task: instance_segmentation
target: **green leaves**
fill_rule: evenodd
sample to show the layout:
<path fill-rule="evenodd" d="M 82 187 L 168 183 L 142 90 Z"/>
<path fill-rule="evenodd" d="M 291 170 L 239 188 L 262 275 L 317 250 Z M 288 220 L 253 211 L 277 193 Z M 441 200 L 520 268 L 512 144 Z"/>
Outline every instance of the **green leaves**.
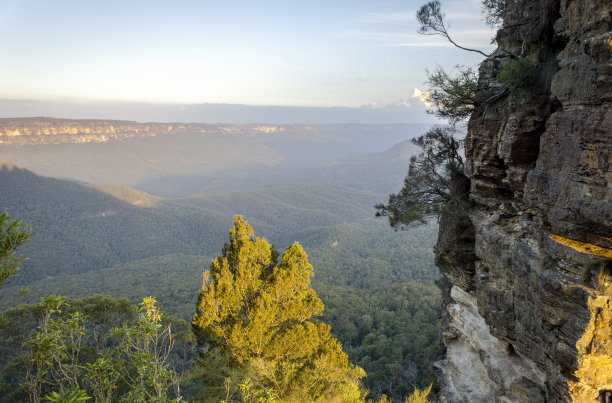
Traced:
<path fill-rule="evenodd" d="M 88 358 L 82 358 L 83 338 L 87 337 L 86 327 L 91 325 L 87 316 L 77 311 L 65 317 L 55 317 L 67 304 L 65 296 L 46 296 L 40 304 L 40 326 L 27 340 L 24 346 L 28 349 L 26 378 L 23 387 L 27 390 L 31 401 L 38 401 L 46 391 L 57 390 L 46 395 L 44 399 L 55 402 L 77 402 L 89 399 L 86 393 L 90 391 L 98 402 L 118 401 L 169 402 L 169 390 L 178 383 L 178 376 L 166 361 L 173 343 L 170 325 L 161 325 L 162 317 L 153 297 L 144 298 L 138 309 L 138 317 L 133 323 L 125 323 L 109 331 L 106 338 L 107 347 L 99 350 L 90 349 Z"/>
<path fill-rule="evenodd" d="M 519 101 L 532 95 L 542 92 L 542 86 L 540 82 L 540 74 L 536 65 L 531 61 L 525 58 L 516 58 L 504 63 L 500 69 L 496 77 L 501 84 L 503 88 L 509 91 L 509 99 L 515 101 Z"/>
<path fill-rule="evenodd" d="M 17 256 L 15 253 L 15 249 L 28 241 L 33 234 L 32 230 L 26 224 L 14 219 L 5 212 L 0 215 L 0 288 L 9 283 L 8 279 L 16 275 L 24 259 L 21 255 Z"/>
<path fill-rule="evenodd" d="M 313 316 L 322 313 L 323 305 L 309 285 L 312 268 L 303 249 L 297 243 L 287 248 L 280 265 L 272 264 L 276 254 L 271 245 L 264 239 L 255 237 L 252 228 L 241 217 L 237 216 L 230 234 L 230 241 L 224 245 L 223 254 L 213 261 L 199 296 L 196 314 L 193 322 L 201 338 L 230 351 L 238 362 L 242 362 L 249 357 L 264 355 L 264 348 L 279 329 L 288 327 L 293 321 L 302 322 Z"/>
<path fill-rule="evenodd" d="M 476 71 L 470 67 L 457 65 L 450 73 L 438 66 L 431 72 L 427 70 L 428 98 L 434 108 L 431 113 L 452 123 L 456 123 L 469 117 L 482 97 L 482 91 L 478 91 L 478 83 Z"/>
<path fill-rule="evenodd" d="M 408 172 L 404 181 L 404 185 L 399 193 L 389 195 L 388 205 L 380 204 L 376 205 L 378 217 L 384 216 L 388 218 L 390 226 L 397 230 L 409 228 L 427 223 L 427 218 L 438 217 L 444 206 L 455 199 L 462 197 L 468 189 L 458 185 L 467 179 L 463 173 L 463 159 L 460 154 L 464 142 L 455 137 L 456 129 L 452 127 L 436 127 L 411 141 L 421 148 L 423 152 L 411 157 Z"/>
<path fill-rule="evenodd" d="M 277 398 L 303 400 L 312 400 L 342 396 L 350 390 L 348 401 L 357 400 L 363 393 L 359 380 L 365 373 L 349 369 L 347 356 L 342 352 L 341 345 L 329 334 L 330 329 L 326 324 L 310 321 L 311 317 L 323 314 L 323 304 L 309 285 L 313 270 L 302 247 L 297 242 L 288 247 L 278 264 L 278 254 L 266 240 L 254 236 L 253 230 L 242 217 L 236 216 L 222 255 L 214 259 L 199 295 L 192 324 L 203 353 L 201 359 L 202 367 L 207 367 L 213 362 L 221 363 L 218 358 L 224 356 L 229 359 L 217 372 L 228 373 L 224 381 L 230 384 L 225 394 L 242 396 L 245 400 Z M 240 369 L 238 379 L 228 376 L 233 372 L 224 365 Z"/>
<path fill-rule="evenodd" d="M 41 323 L 38 331 L 29 337 L 24 344 L 30 351 L 27 363 L 26 381 L 23 385 L 27 391 L 32 401 L 37 401 L 45 387 L 53 385 L 65 389 L 63 393 L 72 396 L 72 392 L 81 388 L 81 375 L 84 367 L 80 363 L 79 357 L 81 350 L 81 343 L 84 332 L 83 324 L 87 317 L 78 312 L 72 313 L 65 319 L 55 319 L 51 316 L 61 312 L 60 307 L 67 305 L 65 297 L 58 295 L 52 295 L 44 298 L 41 304 Z M 51 400 L 55 401 L 79 401 L 77 400 Z"/>
<path fill-rule="evenodd" d="M 76 403 L 86 401 L 91 399 L 91 397 L 87 396 L 86 392 L 82 390 L 78 389 L 60 389 L 60 392 L 53 392 L 44 397 L 43 400 L 46 401 L 58 403 Z"/>

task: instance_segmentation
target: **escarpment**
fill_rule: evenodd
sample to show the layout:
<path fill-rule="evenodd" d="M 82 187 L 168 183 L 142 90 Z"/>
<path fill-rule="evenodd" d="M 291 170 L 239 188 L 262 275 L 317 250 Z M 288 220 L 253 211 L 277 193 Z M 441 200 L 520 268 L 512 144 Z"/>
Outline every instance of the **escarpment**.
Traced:
<path fill-rule="evenodd" d="M 238 135 L 273 134 L 287 131 L 288 126 L 243 124 L 229 124 L 225 125 L 196 123 L 142 123 L 130 121 L 83 119 L 63 119 L 44 117 L 32 118 L 0 118 L 0 146 L 22 146 L 43 144 L 88 143 L 103 143 L 111 141 L 123 141 L 133 138 L 183 134 L 188 133 L 223 135 L 233 134 Z M 305 125 L 290 125 L 291 130 L 298 133 L 309 133 L 317 131 L 316 127 Z"/>
<path fill-rule="evenodd" d="M 479 85 L 493 95 L 473 112 L 469 122 L 466 143 L 466 172 L 471 182 L 471 195 L 442 216 L 436 261 L 444 275 L 452 284 L 448 321 L 443 334 L 448 356 L 440 363 L 441 401 L 492 402 L 596 401 L 612 390 L 612 111 L 612 6 L 605 0 L 581 1 L 523 0 L 508 8 L 504 24 L 496 39 L 500 49 L 480 66 Z M 537 84 L 514 94 L 503 92 L 496 77 L 503 66 L 523 58 L 531 63 Z"/>

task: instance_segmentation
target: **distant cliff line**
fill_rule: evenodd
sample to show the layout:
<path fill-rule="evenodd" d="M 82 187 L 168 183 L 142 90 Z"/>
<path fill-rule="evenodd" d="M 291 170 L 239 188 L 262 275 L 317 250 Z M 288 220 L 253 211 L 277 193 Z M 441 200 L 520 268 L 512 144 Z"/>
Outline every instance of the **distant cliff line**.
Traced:
<path fill-rule="evenodd" d="M 133 121 L 115 120 L 80 119 L 65 119 L 45 117 L 31 117 L 26 118 L 0 118 L 0 146 L 17 146 L 41 144 L 82 143 L 101 143 L 113 140 L 124 140 L 137 137 L 148 137 L 189 133 L 196 133 L 225 135 L 229 134 L 240 135 L 272 134 L 287 132 L 303 134 L 315 134 L 322 130 L 337 127 L 341 127 L 345 130 L 351 127 L 359 127 L 362 132 L 367 126 L 374 130 L 385 127 L 403 125 L 359 125 L 355 124 L 343 125 L 300 125 L 250 124 L 218 124 L 196 123 L 142 123 Z"/>

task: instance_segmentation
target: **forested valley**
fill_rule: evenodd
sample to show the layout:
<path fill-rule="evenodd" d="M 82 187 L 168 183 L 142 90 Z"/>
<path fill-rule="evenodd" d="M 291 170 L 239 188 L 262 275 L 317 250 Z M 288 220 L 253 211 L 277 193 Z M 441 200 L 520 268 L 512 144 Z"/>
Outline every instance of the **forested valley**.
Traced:
<path fill-rule="evenodd" d="M 101 184 L 85 182 L 76 175 L 72 178 L 51 178 L 27 169 L 27 161 L 8 161 L 0 166 L 0 209 L 30 227 L 35 234 L 16 250 L 25 257 L 17 276 L 1 289 L 0 401 L 24 401 L 35 394 L 32 361 L 28 362 L 43 334 L 80 334 L 80 376 L 94 386 L 92 367 L 103 356 L 144 354 L 144 347 L 136 343 L 137 336 L 160 343 L 165 331 L 173 333 L 173 348 L 163 357 L 168 365 L 157 380 L 139 379 L 137 362 L 128 361 L 120 368 L 98 370 L 117 376 L 115 395 L 133 390 L 126 374 L 138 385 L 161 384 L 173 391 L 163 397 L 201 400 L 203 396 L 226 396 L 228 401 L 287 397 L 264 381 L 261 370 L 288 372 L 249 361 L 251 377 L 238 376 L 225 355 L 209 360 L 222 367 L 229 386 L 201 381 L 210 378 L 210 368 L 201 365 L 203 342 L 194 336 L 191 326 L 199 291 L 203 289 L 202 275 L 208 273 L 211 260 L 227 250 L 227 235 L 236 214 L 243 216 L 258 237 L 265 237 L 275 251 L 288 253 L 295 241 L 301 245 L 313 272 L 308 282 L 324 306 L 324 310 L 313 309 L 311 322 L 329 324 L 332 332 L 321 343 L 339 342 L 350 364 L 342 364 L 341 355 L 334 355 L 342 368 L 364 369 L 362 380 L 357 372 L 346 372 L 348 379 L 360 379 L 364 389 L 351 389 L 358 398 L 402 400 L 416 389 L 435 385 L 433 364 L 442 354 L 440 335 L 441 296 L 438 272 L 432 261 L 437 228 L 435 223 L 396 233 L 385 220 L 374 218 L 375 206 L 400 185 L 414 148 L 407 142 L 399 142 L 397 133 L 376 145 L 376 134 L 360 137 L 361 145 L 336 146 L 322 156 L 294 158 L 306 144 L 313 147 L 322 140 L 282 138 L 273 150 L 285 162 L 225 167 L 216 171 L 145 179 L 129 188 L 120 175 Z M 37 165 L 52 164 L 62 145 L 36 145 Z M 96 154 L 96 145 L 69 145 L 76 161 L 83 165 Z M 41 381 L 38 392 L 57 390 Z M 236 161 L 250 149 L 235 150 Z M 151 138 L 148 149 L 161 153 Z M 28 155 L 26 145 L 14 155 Z M 184 147 L 194 147 L 192 134 Z M 211 154 L 200 148 L 204 160 Z M 57 340 L 49 346 L 66 346 Z M 121 172 L 122 166 L 113 166 L 112 171 Z M 154 194 L 143 190 L 165 189 Z M 287 385 L 300 385 L 294 378 Z M 170 152 L 181 153 L 180 146 Z"/>

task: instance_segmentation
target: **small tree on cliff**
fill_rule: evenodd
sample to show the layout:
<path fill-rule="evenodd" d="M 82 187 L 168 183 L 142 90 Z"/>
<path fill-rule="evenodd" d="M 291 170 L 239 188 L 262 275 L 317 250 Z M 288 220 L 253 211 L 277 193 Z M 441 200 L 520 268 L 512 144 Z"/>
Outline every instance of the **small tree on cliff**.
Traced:
<path fill-rule="evenodd" d="M 435 0 L 428 2 L 419 8 L 416 15 L 418 21 L 421 25 L 418 32 L 424 35 L 438 35 L 444 37 L 452 44 L 460 49 L 481 54 L 485 57 L 490 56 L 485 53 L 477 49 L 467 48 L 456 43 L 451 37 L 448 31 L 449 25 L 445 20 L 445 15 L 442 11 L 440 1 Z"/>
<path fill-rule="evenodd" d="M 330 327 L 310 319 L 323 313 L 323 304 L 309 285 L 313 270 L 302 248 L 297 242 L 287 248 L 279 264 L 277 260 L 279 255 L 265 239 L 255 237 L 253 230 L 240 216 L 236 216 L 229 238 L 223 249 L 223 253 L 212 262 L 209 272 L 204 274 L 203 286 L 199 294 L 192 324 L 202 353 L 199 364 L 211 384 L 206 393 L 210 396 L 216 393 L 228 401 L 240 394 L 245 400 L 285 399 L 299 401 L 359 401 L 364 395 L 359 379 L 366 375 L 361 368 L 351 366 L 338 341 L 330 335 Z"/>
<path fill-rule="evenodd" d="M 426 71 L 428 80 L 427 99 L 434 108 L 427 112 L 443 119 L 447 119 L 453 125 L 462 121 L 469 117 L 475 108 L 484 97 L 482 91 L 478 89 L 477 75 L 474 69 L 464 66 L 456 66 L 450 73 L 446 71 L 441 67 L 437 66 L 434 71 Z"/>
<path fill-rule="evenodd" d="M 396 229 L 405 229 L 427 223 L 427 218 L 438 217 L 446 204 L 463 196 L 469 191 L 469 181 L 463 173 L 463 159 L 460 152 L 464 141 L 455 137 L 456 131 L 455 127 L 436 127 L 423 135 L 411 140 L 413 144 L 419 146 L 423 151 L 411 157 L 408 172 L 403 187 L 399 193 L 389 195 L 388 205 L 381 204 L 375 205 L 377 218 L 383 216 L 388 217 L 390 226 Z"/>
<path fill-rule="evenodd" d="M 479 87 L 475 70 L 465 66 L 456 66 L 455 71 L 450 73 L 438 66 L 433 72 L 427 71 L 428 84 L 427 99 L 434 106 L 430 113 L 449 121 L 451 127 L 435 127 L 419 137 L 412 139 L 413 143 L 421 148 L 423 152 L 411 157 L 408 172 L 405 178 L 403 188 L 396 194 L 389 194 L 388 204 L 376 204 L 376 217 L 388 217 L 390 226 L 397 230 L 425 224 L 429 218 L 439 217 L 447 203 L 463 198 L 469 191 L 469 179 L 464 173 L 464 163 L 461 155 L 463 140 L 456 137 L 459 131 L 455 126 L 469 118 L 475 108 L 505 94 L 505 90 L 491 97 L 487 90 Z M 430 1 L 419 8 L 416 17 L 420 24 L 419 33 L 425 35 L 440 35 L 458 48 L 488 56 L 482 51 L 461 46 L 452 39 L 448 31 L 449 25 L 446 21 L 439 0 Z M 487 1 L 483 6 L 486 14 L 495 0 Z"/>
<path fill-rule="evenodd" d="M 486 57 L 491 56 L 480 50 L 464 47 L 455 42 L 451 37 L 449 31 L 450 24 L 445 19 L 446 15 L 442 10 L 440 0 L 434 0 L 428 2 L 419 8 L 416 15 L 417 21 L 421 24 L 418 31 L 422 35 L 438 35 L 443 37 L 456 47 L 463 50 L 478 53 Z M 498 27 L 502 24 L 504 15 L 512 8 L 517 6 L 518 2 L 515 0 L 482 0 L 482 13 L 486 23 L 492 28 Z M 504 49 L 500 49 L 509 55 L 516 56 Z"/>
<path fill-rule="evenodd" d="M 425 95 L 434 107 L 428 112 L 449 121 L 453 125 L 463 121 L 470 116 L 475 108 L 488 104 L 510 93 L 516 92 L 517 87 L 537 92 L 539 83 L 533 81 L 537 79 L 538 74 L 535 63 L 523 59 L 524 48 L 518 56 L 507 49 L 499 47 L 509 60 L 505 62 L 498 76 L 499 85 L 486 88 L 479 86 L 476 70 L 467 66 L 456 65 L 453 70 L 447 71 L 438 65 L 433 71 L 427 71 L 427 80 L 428 88 Z M 456 47 L 463 50 L 478 53 L 486 57 L 491 56 L 480 50 L 464 47 L 455 42 L 449 32 L 450 23 L 446 22 L 446 17 L 442 10 L 440 1 L 435 0 L 428 2 L 419 8 L 415 16 L 420 24 L 418 32 L 423 35 L 438 35 L 443 37 Z M 516 0 L 482 0 L 483 15 L 488 25 L 494 27 L 500 24 L 505 13 L 510 9 L 516 6 Z M 551 76 L 550 70 L 555 71 L 555 66 L 551 63 L 544 75 Z"/>

